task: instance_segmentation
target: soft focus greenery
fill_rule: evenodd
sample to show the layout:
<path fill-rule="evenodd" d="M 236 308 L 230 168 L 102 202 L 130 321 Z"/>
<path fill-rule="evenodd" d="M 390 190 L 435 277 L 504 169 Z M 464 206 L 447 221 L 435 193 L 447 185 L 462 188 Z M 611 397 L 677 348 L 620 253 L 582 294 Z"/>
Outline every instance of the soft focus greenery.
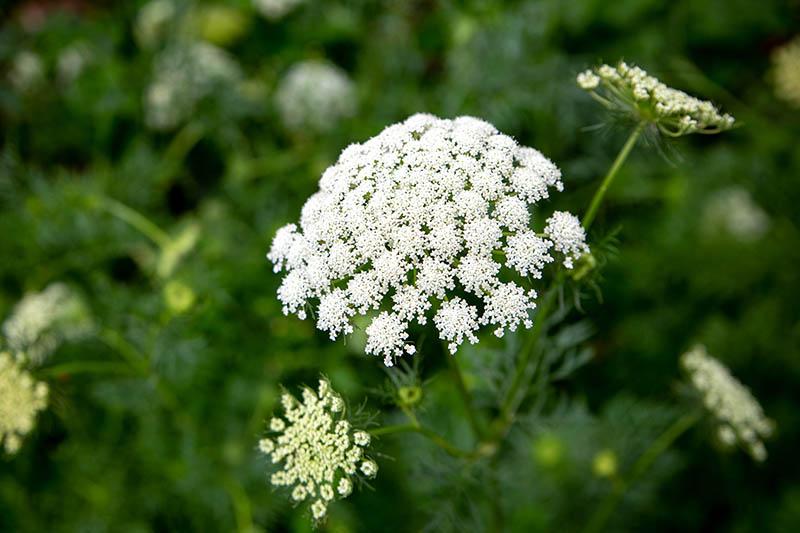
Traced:
<path fill-rule="evenodd" d="M 800 462 L 791 456 L 800 437 L 797 390 L 800 385 L 800 112 L 775 98 L 769 79 L 770 52 L 798 32 L 798 1 L 704 0 L 555 1 L 310 0 L 279 20 L 268 21 L 247 1 L 177 3 L 180 12 L 159 41 L 145 47 L 135 22 L 140 2 L 42 2 L 33 0 L 0 7 L 0 322 L 24 294 L 63 281 L 84 297 L 96 326 L 94 333 L 65 343 L 34 372 L 50 386 L 50 404 L 17 454 L 0 456 L 0 531 L 308 531 L 308 513 L 268 486 L 267 461 L 255 448 L 282 389 L 326 377 L 351 404 L 375 413 L 391 411 L 383 394 L 389 379 L 379 359 L 365 357 L 360 335 L 332 343 L 308 321 L 283 316 L 275 294 L 279 280 L 264 257 L 276 228 L 297 218 L 301 206 L 341 149 L 417 112 L 478 116 L 551 158 L 562 169 L 568 193 L 556 197 L 557 207 L 581 212 L 630 131 L 610 118 L 575 85 L 575 74 L 602 61 L 637 63 L 670 85 L 712 100 L 736 117 L 740 127 L 714 138 L 647 139 L 632 151 L 592 229 L 592 243 L 605 242 L 596 292 L 588 292 L 554 342 L 575 363 L 541 392 L 542 402 L 525 407 L 488 484 L 478 471 L 461 468 L 416 434 L 378 438 L 380 473 L 371 485 L 332 505 L 323 531 L 482 531 L 491 512 L 505 516 L 497 529 L 523 531 L 578 531 L 631 465 L 681 411 L 678 357 L 695 342 L 704 342 L 753 392 L 778 427 L 763 465 L 717 447 L 710 428 L 700 425 L 679 440 L 625 496 L 608 525 L 611 531 L 800 531 Z M 162 47 L 202 39 L 226 48 L 242 69 L 241 80 L 212 88 L 177 126 L 154 132 L 145 122 L 145 95 Z M 357 112 L 323 132 L 284 128 L 271 96 L 288 67 L 305 59 L 327 59 L 347 72 L 357 86 Z M 468 427 L 451 385 L 430 371 L 421 400 L 420 414 L 430 425 L 460 441 Z M 486 368 L 513 355 L 516 339 L 512 336 L 460 350 L 468 388 L 489 404 Z M 766 217 L 757 232 L 733 232 L 725 221 L 740 214 L 730 194 L 749 198 Z M 40 55 L 43 70 L 24 85 L 10 73 L 23 50 Z M 62 55 L 71 48 L 84 58 L 75 73 Z M 438 351 L 422 360 L 429 370 L 445 366 Z"/>

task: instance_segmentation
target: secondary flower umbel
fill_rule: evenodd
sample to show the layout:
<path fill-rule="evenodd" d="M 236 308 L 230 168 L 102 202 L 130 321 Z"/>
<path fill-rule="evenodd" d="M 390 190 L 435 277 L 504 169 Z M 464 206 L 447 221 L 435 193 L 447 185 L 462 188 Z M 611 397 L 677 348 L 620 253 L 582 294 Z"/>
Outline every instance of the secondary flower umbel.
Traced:
<path fill-rule="evenodd" d="M 7 453 L 14 453 L 19 449 L 23 438 L 34 426 L 37 414 L 47 406 L 48 387 L 45 383 L 37 382 L 21 367 L 19 362 L 7 352 L 0 352 L 0 443 Z"/>
<path fill-rule="evenodd" d="M 734 119 L 731 115 L 720 113 L 712 103 L 693 97 L 682 91 L 668 87 L 639 67 L 620 62 L 616 67 L 605 64 L 593 69 L 586 70 L 577 76 L 577 85 L 588 92 L 597 100 L 612 111 L 631 115 L 638 122 L 652 123 L 664 134 L 675 137 L 692 133 L 717 133 L 733 127 Z"/>
<path fill-rule="evenodd" d="M 353 484 L 352 477 L 360 473 L 367 477 L 374 477 L 377 472 L 377 463 L 364 456 L 364 449 L 370 444 L 370 435 L 363 431 L 352 429 L 344 415 L 345 407 L 342 398 L 331 389 L 328 381 L 321 379 L 316 392 L 308 388 L 303 390 L 301 403 L 289 393 L 283 393 L 282 400 L 285 418 L 275 417 L 271 419 L 269 428 L 273 436 L 260 440 L 259 447 L 262 452 L 270 456 L 273 463 L 282 463 L 281 469 L 271 475 L 271 483 L 276 486 L 293 487 L 291 497 L 296 503 L 312 499 L 311 510 L 314 520 L 320 520 L 325 516 L 329 502 L 337 498 L 345 498 L 352 492 Z"/>
<path fill-rule="evenodd" d="M 290 224 L 277 231 L 268 256 L 277 271 L 288 271 L 277 293 L 285 312 L 304 318 L 313 300 L 318 299 L 315 311 L 318 328 L 328 332 L 331 338 L 353 332 L 352 317 L 378 311 L 367 330 L 366 352 L 383 357 L 386 365 L 391 367 L 395 358 L 416 351 L 407 334 L 410 322 L 425 324 L 431 315 L 439 335 L 453 353 L 464 340 L 476 343 L 479 326 L 490 325 L 498 337 L 521 324 L 530 327 L 537 292 L 524 289 L 513 280 L 516 274 L 539 279 L 546 264 L 552 262 L 557 252 L 567 268 L 586 250 L 585 235 L 574 215 L 555 213 L 541 235 L 530 229 L 531 205 L 549 197 L 550 188 L 562 189 L 560 170 L 536 149 L 522 146 L 484 121 L 469 116 L 447 120 L 421 113 L 388 128 L 363 144 L 354 144 L 343 151 L 337 163 L 326 170 L 320 181 L 320 190 L 309 198 L 302 210 L 300 225 Z"/>
<path fill-rule="evenodd" d="M 758 461 L 763 461 L 767 455 L 762 439 L 770 436 L 774 429 L 774 423 L 765 416 L 760 405 L 747 388 L 731 375 L 728 369 L 717 360 L 708 354 L 704 346 L 697 346 L 681 356 L 682 365 L 689 375 L 692 384 L 702 396 L 704 405 L 719 422 L 718 435 L 721 442 L 729 447 L 738 443 L 744 447 L 752 457 Z"/>

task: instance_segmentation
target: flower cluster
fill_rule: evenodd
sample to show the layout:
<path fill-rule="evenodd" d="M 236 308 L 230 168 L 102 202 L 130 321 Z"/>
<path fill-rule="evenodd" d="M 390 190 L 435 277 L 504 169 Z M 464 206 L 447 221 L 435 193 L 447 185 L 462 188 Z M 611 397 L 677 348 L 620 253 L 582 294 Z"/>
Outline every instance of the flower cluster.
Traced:
<path fill-rule="evenodd" d="M 45 79 L 45 66 L 41 57 L 36 53 L 29 50 L 22 50 L 14 56 L 7 75 L 10 82 L 15 89 L 22 93 L 28 92 L 41 85 Z"/>
<path fill-rule="evenodd" d="M 695 98 L 682 91 L 667 86 L 641 68 L 621 62 L 615 67 L 605 64 L 581 73 L 577 77 L 578 86 L 587 91 L 598 101 L 613 111 L 632 115 L 637 122 L 653 123 L 662 133 L 671 136 L 678 136 L 694 133 L 716 133 L 732 128 L 734 124 L 734 118 L 728 114 L 721 114 L 715 106 L 710 102 Z"/>
<path fill-rule="evenodd" d="M 176 45 L 165 50 L 156 58 L 154 78 L 146 89 L 145 98 L 145 121 L 149 127 L 158 130 L 166 130 L 176 127 L 190 115 L 199 101 L 208 96 L 217 88 L 240 82 L 243 76 L 239 66 L 227 52 L 213 45 L 203 42 L 195 42 L 187 44 Z"/>
<path fill-rule="evenodd" d="M 738 441 L 757 461 L 763 461 L 767 454 L 762 439 L 770 436 L 774 429 L 774 423 L 765 416 L 760 405 L 747 388 L 731 375 L 728 369 L 717 360 L 709 355 L 704 346 L 697 346 L 681 356 L 681 364 L 689 375 L 692 385 L 702 395 L 704 406 L 712 413 L 719 423 L 718 434 L 720 441 L 727 446 L 734 446 Z"/>
<path fill-rule="evenodd" d="M 9 348 L 16 353 L 23 353 L 34 363 L 40 362 L 56 349 L 61 342 L 77 339 L 90 333 L 93 326 L 89 312 L 83 300 L 64 283 L 53 283 L 39 293 L 28 293 L 16 304 L 11 315 L 2 325 L 2 331 Z"/>
<path fill-rule="evenodd" d="M 332 390 L 328 381 L 321 378 L 317 391 L 307 388 L 302 391 L 302 403 L 288 393 L 282 394 L 283 418 L 275 417 L 270 420 L 269 429 L 273 435 L 259 441 L 259 449 L 271 457 L 272 464 L 282 463 L 280 469 L 271 476 L 271 484 L 278 487 L 292 487 L 291 497 L 294 502 L 312 501 L 311 510 L 314 520 L 320 520 L 325 516 L 329 502 L 337 498 L 345 498 L 352 492 L 353 486 L 352 476 L 359 474 L 371 478 L 377 474 L 377 464 L 365 456 L 364 450 L 370 443 L 370 435 L 363 431 L 353 429 L 345 417 L 345 406 L 341 397 Z"/>
<path fill-rule="evenodd" d="M 266 19 L 274 21 L 282 18 L 301 4 L 305 2 L 305 0 L 253 0 L 253 5 Z"/>
<path fill-rule="evenodd" d="M 531 205 L 548 197 L 550 188 L 562 189 L 559 169 L 536 149 L 522 146 L 484 121 L 467 116 L 449 120 L 419 113 L 399 124 L 393 125 L 363 144 L 350 145 L 320 179 L 320 190 L 309 198 L 302 210 L 299 227 L 292 223 L 277 231 L 268 255 L 276 272 L 287 270 L 278 292 L 284 311 L 305 318 L 311 300 L 319 299 L 315 312 L 318 328 L 329 333 L 331 339 L 353 332 L 352 317 L 377 312 L 367 330 L 367 352 L 384 358 L 385 365 L 392 366 L 394 358 L 415 352 L 407 331 L 412 320 L 424 325 L 431 314 L 439 335 L 453 353 L 464 340 L 475 343 L 478 328 L 490 324 L 497 336 L 520 325 L 531 327 L 530 312 L 535 308 L 536 291 L 524 289 L 510 278 L 520 275 L 539 279 L 546 264 L 554 261 L 554 253 L 562 254 L 565 267 L 570 268 L 574 258 L 586 251 L 585 234 L 575 216 L 558 212 L 549 219 L 543 234 L 530 229 Z"/>
<path fill-rule="evenodd" d="M 293 65 L 279 83 L 275 93 L 275 103 L 285 126 L 289 129 L 295 131 L 311 130 L 317 132 L 325 131 L 335 126 L 338 121 L 353 114 L 356 107 L 356 95 L 353 83 L 344 71 L 338 67 L 327 62 L 310 60 Z"/>
<path fill-rule="evenodd" d="M 154 48 L 166 38 L 169 28 L 176 16 L 178 11 L 176 4 L 173 0 L 151 0 L 140 9 L 135 19 L 133 31 L 135 39 L 140 47 L 147 49 Z"/>
<path fill-rule="evenodd" d="M 748 190 L 740 186 L 731 186 L 716 191 L 709 199 L 704 209 L 703 218 L 703 227 L 706 233 L 711 236 L 721 233 L 727 234 L 742 242 L 753 242 L 763 237 L 770 227 L 770 219 L 768 215 L 754 200 Z"/>
<path fill-rule="evenodd" d="M 796 37 L 795 39 L 774 51 L 772 55 L 772 76 L 775 87 L 775 91 L 777 96 L 795 107 L 800 108 L 800 37 Z"/>
<path fill-rule="evenodd" d="M 45 408 L 47 404 L 48 389 L 46 384 L 34 380 L 20 365 L 18 361 L 7 352 L 1 352 L 0 357 L 0 442 L 7 453 L 14 453 L 19 449 L 23 438 L 34 426 L 37 413 Z"/>

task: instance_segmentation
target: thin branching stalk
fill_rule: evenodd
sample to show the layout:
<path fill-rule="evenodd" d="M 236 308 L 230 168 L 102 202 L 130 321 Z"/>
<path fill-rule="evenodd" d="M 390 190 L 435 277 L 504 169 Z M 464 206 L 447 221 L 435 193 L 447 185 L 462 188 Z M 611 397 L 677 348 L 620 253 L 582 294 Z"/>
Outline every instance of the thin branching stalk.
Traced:
<path fill-rule="evenodd" d="M 474 452 L 461 449 L 452 444 L 443 437 L 429 429 L 417 423 L 410 423 L 380 427 L 369 431 L 372 436 L 379 436 L 400 433 L 419 433 L 441 448 L 451 456 L 463 458 L 474 458 L 476 454 Z"/>
<path fill-rule="evenodd" d="M 457 361 L 455 355 L 449 354 L 445 351 L 445 357 L 449 365 L 452 377 L 463 403 L 470 424 L 476 436 L 480 439 L 484 433 L 482 425 L 479 421 L 477 411 L 474 406 L 471 395 L 467 388 Z"/>
<path fill-rule="evenodd" d="M 228 474 L 224 476 L 223 485 L 230 498 L 238 533 L 249 533 L 254 531 L 252 516 L 252 505 L 246 491 L 239 481 L 233 476 Z"/>
<path fill-rule="evenodd" d="M 546 320 L 557 300 L 557 296 L 564 276 L 559 276 L 545 295 L 535 317 L 534 325 L 528 337 L 528 341 L 521 352 L 511 384 L 505 395 L 500 409 L 500 413 L 494 424 L 494 441 L 498 442 L 504 438 L 506 431 L 513 421 L 515 413 L 519 403 L 520 390 L 524 383 L 531 359 L 537 348 L 538 342 L 542 334 Z"/>
<path fill-rule="evenodd" d="M 692 411 L 679 418 L 661 434 L 639 458 L 633 466 L 628 477 L 616 485 L 593 515 L 584 531 L 586 533 L 594 533 L 605 530 L 605 525 L 628 490 L 678 438 L 691 428 L 701 419 L 702 411 Z"/>
<path fill-rule="evenodd" d="M 169 235 L 149 219 L 140 213 L 120 202 L 109 197 L 101 195 L 92 197 L 98 207 L 128 224 L 140 232 L 151 240 L 162 249 L 170 245 L 171 239 Z"/>
<path fill-rule="evenodd" d="M 635 145 L 638 139 L 643 131 L 646 124 L 641 121 L 632 132 L 623 146 L 593 197 L 582 222 L 584 228 L 588 230 L 592 223 L 607 191 L 620 169 Z"/>

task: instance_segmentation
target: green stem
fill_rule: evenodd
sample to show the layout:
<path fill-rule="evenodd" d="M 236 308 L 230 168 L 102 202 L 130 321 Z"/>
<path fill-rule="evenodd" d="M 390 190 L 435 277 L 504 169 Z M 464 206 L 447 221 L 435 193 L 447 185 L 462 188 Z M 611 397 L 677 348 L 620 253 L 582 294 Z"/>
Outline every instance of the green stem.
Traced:
<path fill-rule="evenodd" d="M 455 457 L 466 458 L 472 458 L 475 456 L 474 452 L 463 450 L 453 445 L 447 440 L 431 430 L 418 424 L 410 423 L 412 424 L 403 424 L 388 426 L 370 430 L 370 434 L 374 436 L 379 436 L 400 433 L 418 433 L 426 437 L 450 455 Z"/>
<path fill-rule="evenodd" d="M 661 434 L 639 458 L 633 466 L 629 477 L 617 485 L 594 514 L 585 529 L 584 533 L 592 533 L 603 531 L 606 523 L 627 491 L 679 437 L 701 419 L 702 411 L 693 411 L 679 418 Z"/>
<path fill-rule="evenodd" d="M 445 351 L 445 357 L 449 365 L 454 382 L 464 405 L 469 422 L 476 436 L 480 439 L 483 434 L 482 426 L 477 417 L 477 412 L 473 406 L 473 401 L 464 381 L 461 371 L 455 356 Z M 445 350 L 448 349 L 445 345 Z"/>
<path fill-rule="evenodd" d="M 514 376 L 511 385 L 506 394 L 500 410 L 500 414 L 495 422 L 496 431 L 494 436 L 496 440 L 501 439 L 512 422 L 518 403 L 518 393 L 524 382 L 531 358 L 536 350 L 539 339 L 543 331 L 545 322 L 557 299 L 556 297 L 560 288 L 563 277 L 559 276 L 545 296 L 536 314 L 531 332 L 518 360 Z"/>
<path fill-rule="evenodd" d="M 596 215 L 600 205 L 608 189 L 625 161 L 635 145 L 645 126 L 645 122 L 640 122 L 631 133 L 593 197 L 591 201 L 588 209 L 583 219 L 583 227 L 588 230 L 592 223 Z"/>
<path fill-rule="evenodd" d="M 164 152 L 164 163 L 161 171 L 156 179 L 156 183 L 163 184 L 169 181 L 176 173 L 180 168 L 181 164 L 188 153 L 200 140 L 203 136 L 205 132 L 205 128 L 198 122 L 191 122 L 187 124 L 174 136 Z"/>
<path fill-rule="evenodd" d="M 98 338 L 108 346 L 114 350 L 132 367 L 144 375 L 150 375 L 150 365 L 148 360 L 128 341 L 117 332 L 110 329 L 104 329 L 99 333 Z"/>
<path fill-rule="evenodd" d="M 143 376 L 152 378 L 158 394 L 163 403 L 172 413 L 179 424 L 185 428 L 191 426 L 191 419 L 182 409 L 178 398 L 171 388 L 156 374 L 152 370 L 149 359 L 117 332 L 109 329 L 103 329 L 99 335 L 99 339 L 119 354 L 126 362 Z"/>
<path fill-rule="evenodd" d="M 168 246 L 171 241 L 171 237 L 164 231 L 142 214 L 114 199 L 102 195 L 98 195 L 94 197 L 97 201 L 97 206 L 114 216 L 125 222 L 153 241 L 157 245 L 162 248 Z"/>
<path fill-rule="evenodd" d="M 224 481 L 224 487 L 230 498 L 233 509 L 238 533 L 248 533 L 253 531 L 252 510 L 252 505 L 246 492 L 237 479 L 232 476 L 226 475 Z"/>
<path fill-rule="evenodd" d="M 114 361 L 73 361 L 50 366 L 41 369 L 36 372 L 37 376 L 44 378 L 73 374 L 115 374 L 128 375 L 132 374 L 130 366 Z"/>

